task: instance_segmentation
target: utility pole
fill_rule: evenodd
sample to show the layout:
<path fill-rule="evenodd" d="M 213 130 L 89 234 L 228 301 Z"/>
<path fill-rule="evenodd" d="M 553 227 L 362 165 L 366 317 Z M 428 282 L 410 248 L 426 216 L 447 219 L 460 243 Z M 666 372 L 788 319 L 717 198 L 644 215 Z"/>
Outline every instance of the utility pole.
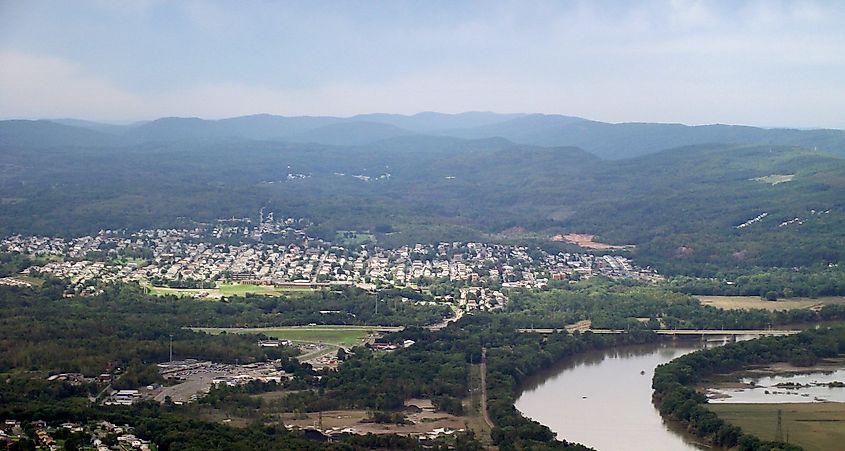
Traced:
<path fill-rule="evenodd" d="M 779 442 L 783 442 L 784 440 L 782 425 L 782 410 L 778 409 L 777 420 L 777 425 L 776 430 L 775 441 Z"/>
<path fill-rule="evenodd" d="M 171 334 L 169 335 L 170 339 L 169 356 L 169 360 L 172 365 L 173 359 L 173 335 Z"/>

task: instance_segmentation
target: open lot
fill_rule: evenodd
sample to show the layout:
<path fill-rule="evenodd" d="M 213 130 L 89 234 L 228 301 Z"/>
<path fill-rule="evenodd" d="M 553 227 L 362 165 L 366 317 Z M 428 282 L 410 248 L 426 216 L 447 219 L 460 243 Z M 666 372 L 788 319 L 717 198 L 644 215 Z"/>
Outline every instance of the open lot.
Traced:
<path fill-rule="evenodd" d="M 431 433 L 434 429 L 443 428 L 457 430 L 466 428 L 466 418 L 452 415 L 448 413 L 435 411 L 430 400 L 422 399 L 412 399 L 404 402 L 408 408 L 405 413 L 410 424 L 403 425 L 370 423 L 365 422 L 369 415 L 366 410 L 342 410 L 306 413 L 284 413 L 280 415 L 286 425 L 298 426 L 302 428 L 322 424 L 322 430 L 337 430 L 349 428 L 351 433 L 364 434 L 368 433 L 381 434 L 418 435 Z"/>
<path fill-rule="evenodd" d="M 190 289 L 159 287 L 149 287 L 151 294 L 163 296 L 166 295 L 173 295 L 183 297 L 189 297 L 213 299 L 219 299 L 224 296 L 242 296 L 250 293 L 262 295 L 277 295 L 309 292 L 315 290 L 308 287 L 278 287 L 267 285 L 241 284 L 220 284 L 216 288 L 198 289 Z"/>
<path fill-rule="evenodd" d="M 221 284 L 218 289 L 221 294 L 225 296 L 241 296 L 250 293 L 268 295 L 277 295 L 294 292 L 306 292 L 313 291 L 313 289 L 306 287 L 278 287 L 267 285 L 241 284 Z"/>
<path fill-rule="evenodd" d="M 298 326 L 296 327 L 261 328 L 194 328 L 194 330 L 201 331 L 212 334 L 218 334 L 222 332 L 233 333 L 249 333 L 256 334 L 260 333 L 275 338 L 290 340 L 295 342 L 322 343 L 346 347 L 361 344 L 366 336 L 383 329 L 363 326 L 321 326 L 305 327 Z"/>
<path fill-rule="evenodd" d="M 795 178 L 795 174 L 773 174 L 767 176 L 757 177 L 750 180 L 774 185 L 791 181 Z"/>
<path fill-rule="evenodd" d="M 719 417 L 763 439 L 775 440 L 778 410 L 782 412 L 782 428 L 784 440 L 789 436 L 789 443 L 800 445 L 808 451 L 822 451 L 840 449 L 845 441 L 845 403 L 813 403 L 791 404 L 709 404 L 708 408 L 717 413 Z"/>
<path fill-rule="evenodd" d="M 551 238 L 552 241 L 564 242 L 577 245 L 585 249 L 606 250 L 615 250 L 633 248 L 633 245 L 613 245 L 596 241 L 594 241 L 595 237 L 594 235 L 586 234 L 579 234 L 571 233 L 569 234 L 562 234 L 556 235 Z"/>
<path fill-rule="evenodd" d="M 466 429 L 467 417 L 453 415 L 448 413 L 435 411 L 430 400 L 424 399 L 411 399 L 405 402 L 406 408 L 404 414 L 410 424 L 384 424 L 368 422 L 370 412 L 363 410 L 334 410 L 318 412 L 286 412 L 271 408 L 262 410 L 263 416 L 281 420 L 285 425 L 301 428 L 310 428 L 315 427 L 327 433 L 334 433 L 342 431 L 357 434 L 394 434 L 416 436 L 428 436 L 434 434 L 438 429 L 455 430 Z M 216 409 L 204 407 L 201 415 L 208 420 L 222 422 L 235 426 L 245 426 L 255 419 L 250 415 L 245 417 L 233 416 Z M 268 400 L 277 400 L 292 392 L 281 391 L 251 396 Z"/>
<path fill-rule="evenodd" d="M 762 309 L 773 311 L 778 310 L 785 310 L 809 308 L 820 308 L 825 305 L 830 304 L 845 304 L 845 297 L 841 296 L 835 297 L 803 298 L 792 298 L 773 301 L 768 301 L 756 296 L 697 296 L 702 304 L 729 310 L 739 310 Z"/>
<path fill-rule="evenodd" d="M 218 289 L 182 289 L 163 287 L 156 287 L 150 286 L 148 287 L 150 294 L 158 296 L 164 296 L 171 295 L 181 297 L 191 297 L 196 298 L 211 299 L 215 300 L 220 299 L 221 295 Z"/>
<path fill-rule="evenodd" d="M 342 230 L 336 232 L 336 241 L 341 244 L 349 246 L 352 245 L 358 245 L 372 243 L 376 243 L 377 241 L 375 235 L 368 231 L 358 232 L 360 231 L 348 231 Z"/>

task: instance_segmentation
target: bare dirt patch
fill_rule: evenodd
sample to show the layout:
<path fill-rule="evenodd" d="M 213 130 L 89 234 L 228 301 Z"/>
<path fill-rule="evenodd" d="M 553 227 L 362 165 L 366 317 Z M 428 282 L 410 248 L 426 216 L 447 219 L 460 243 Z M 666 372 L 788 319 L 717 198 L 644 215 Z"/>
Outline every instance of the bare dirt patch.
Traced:
<path fill-rule="evenodd" d="M 582 320 L 575 323 L 564 326 L 567 332 L 572 333 L 577 331 L 584 332 L 591 329 L 592 325 L 591 324 L 591 320 Z"/>
<path fill-rule="evenodd" d="M 771 175 L 753 178 L 750 180 L 754 181 L 774 185 L 787 182 L 794 180 L 795 174 L 773 174 Z"/>
<path fill-rule="evenodd" d="M 756 296 L 697 296 L 701 303 L 728 310 L 741 310 L 762 309 L 772 311 L 776 311 L 798 309 L 819 309 L 825 305 L 832 304 L 845 304 L 845 296 L 812 298 L 792 298 L 774 301 L 768 301 Z"/>
<path fill-rule="evenodd" d="M 594 241 L 595 235 L 583 234 L 557 234 L 550 239 L 553 241 L 560 242 L 564 242 L 577 245 L 583 248 L 598 250 L 610 250 L 629 249 L 635 247 L 632 245 L 615 245 Z"/>
<path fill-rule="evenodd" d="M 413 424 L 406 424 L 402 425 L 370 423 L 365 421 L 369 418 L 369 413 L 364 410 L 338 410 L 301 414 L 287 413 L 281 414 L 284 424 L 302 428 L 311 427 L 317 427 L 325 431 L 347 429 L 350 433 L 361 434 L 389 434 L 412 435 L 428 434 L 436 429 L 443 428 L 455 430 L 466 428 L 466 418 L 456 416 L 442 412 L 435 412 L 429 400 L 408 400 L 406 406 L 416 406 L 418 409 L 409 409 L 406 413 L 406 418 Z"/>

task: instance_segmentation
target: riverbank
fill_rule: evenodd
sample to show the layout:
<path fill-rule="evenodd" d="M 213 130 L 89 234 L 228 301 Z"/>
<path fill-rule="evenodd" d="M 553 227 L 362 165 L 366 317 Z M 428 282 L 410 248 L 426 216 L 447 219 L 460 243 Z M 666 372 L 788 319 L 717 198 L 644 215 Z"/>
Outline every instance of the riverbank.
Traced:
<path fill-rule="evenodd" d="M 582 353 L 529 377 L 520 388 L 515 406 L 523 415 L 547 426 L 562 439 L 573 441 L 598 449 L 618 449 L 650 451 L 677 451 L 716 450 L 688 432 L 677 422 L 664 420 L 652 403 L 651 381 L 655 367 L 683 355 L 700 349 L 708 344 L 698 339 L 662 339 L 650 344 L 623 346 Z"/>

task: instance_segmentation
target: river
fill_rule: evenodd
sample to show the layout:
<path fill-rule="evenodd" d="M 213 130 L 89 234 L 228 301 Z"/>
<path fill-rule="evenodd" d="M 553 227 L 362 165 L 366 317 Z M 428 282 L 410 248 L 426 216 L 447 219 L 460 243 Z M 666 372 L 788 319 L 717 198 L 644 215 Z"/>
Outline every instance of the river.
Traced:
<path fill-rule="evenodd" d="M 714 449 L 699 442 L 697 438 L 685 432 L 679 425 L 664 420 L 652 403 L 651 381 L 656 366 L 703 347 L 705 343 L 697 339 L 666 341 L 647 345 L 629 346 L 585 353 L 532 377 L 525 386 L 514 406 L 525 415 L 545 425 L 558 434 L 558 438 L 576 442 L 601 450 L 652 451 L 676 451 Z"/>

